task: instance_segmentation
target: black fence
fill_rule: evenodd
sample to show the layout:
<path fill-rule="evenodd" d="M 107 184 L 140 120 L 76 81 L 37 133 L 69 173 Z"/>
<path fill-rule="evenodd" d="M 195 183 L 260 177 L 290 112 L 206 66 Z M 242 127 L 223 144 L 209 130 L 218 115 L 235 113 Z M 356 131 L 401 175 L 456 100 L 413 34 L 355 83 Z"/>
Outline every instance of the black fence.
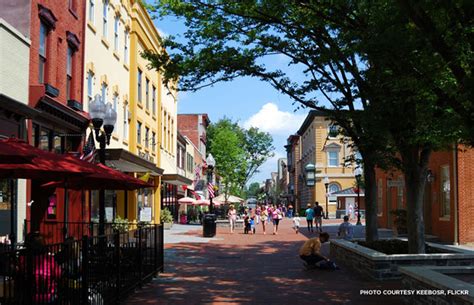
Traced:
<path fill-rule="evenodd" d="M 26 248 L 11 250 L 4 250 L 0 254 L 0 304 L 89 304 L 93 305 L 110 304 L 117 304 L 134 290 L 163 270 L 163 225 L 146 225 L 127 232 L 107 234 L 102 236 L 84 236 L 78 240 L 70 239 L 62 243 L 48 245 L 41 249 L 35 250 Z"/>

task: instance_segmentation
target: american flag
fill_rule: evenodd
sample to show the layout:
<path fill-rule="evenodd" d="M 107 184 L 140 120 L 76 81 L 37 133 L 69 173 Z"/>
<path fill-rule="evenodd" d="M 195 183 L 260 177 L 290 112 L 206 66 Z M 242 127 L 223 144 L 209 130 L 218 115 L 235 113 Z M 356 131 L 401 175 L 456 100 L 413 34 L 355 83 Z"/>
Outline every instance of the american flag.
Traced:
<path fill-rule="evenodd" d="M 192 187 L 195 188 L 196 185 L 200 178 L 201 166 L 199 163 L 198 166 L 197 164 L 194 170 L 195 176 Z"/>
<path fill-rule="evenodd" d="M 95 147 L 95 143 L 93 135 L 93 132 L 90 132 L 87 140 L 83 148 L 83 152 L 80 158 L 82 160 L 83 160 L 87 162 L 93 163 L 95 158 L 96 151 Z"/>
<path fill-rule="evenodd" d="M 209 198 L 213 198 L 215 197 L 214 188 L 214 184 L 213 186 L 212 182 L 208 182 L 208 190 Z"/>

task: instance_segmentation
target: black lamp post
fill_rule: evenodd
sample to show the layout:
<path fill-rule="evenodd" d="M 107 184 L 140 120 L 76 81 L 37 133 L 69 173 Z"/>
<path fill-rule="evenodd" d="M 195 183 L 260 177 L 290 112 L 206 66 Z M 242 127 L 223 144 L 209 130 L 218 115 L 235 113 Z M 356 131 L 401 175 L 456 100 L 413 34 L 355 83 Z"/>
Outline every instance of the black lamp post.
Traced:
<path fill-rule="evenodd" d="M 207 167 L 207 172 L 208 188 L 213 187 L 212 183 L 213 181 L 213 174 L 214 168 L 216 163 L 214 158 L 213 157 L 210 153 L 206 159 Z M 213 200 L 213 196 L 211 196 L 208 189 L 209 197 L 208 195 L 210 203 L 209 212 L 212 214 L 214 211 Z"/>
<path fill-rule="evenodd" d="M 106 103 L 98 93 L 89 104 L 89 111 L 95 132 L 95 138 L 99 145 L 99 162 L 105 165 L 106 154 L 106 146 L 110 144 L 110 138 L 114 128 L 117 118 L 117 113 L 113 108 L 111 103 Z M 105 217 L 105 190 L 100 188 L 99 195 L 99 235 L 103 235 L 105 231 L 104 229 Z"/>
<path fill-rule="evenodd" d="M 354 172 L 355 178 L 356 178 L 357 188 L 357 221 L 356 225 L 362 225 L 361 222 L 360 203 L 360 182 L 362 174 L 362 172 L 361 168 L 358 167 Z"/>
<path fill-rule="evenodd" d="M 307 187 L 313 188 L 315 186 L 316 178 L 316 168 L 314 164 L 310 163 L 306 165 L 304 169 L 305 171 L 305 177 L 304 179 Z"/>
<path fill-rule="evenodd" d="M 329 179 L 326 175 L 323 180 L 324 186 L 325 184 L 326 200 L 325 219 L 328 219 L 328 198 L 329 194 L 328 193 Z"/>

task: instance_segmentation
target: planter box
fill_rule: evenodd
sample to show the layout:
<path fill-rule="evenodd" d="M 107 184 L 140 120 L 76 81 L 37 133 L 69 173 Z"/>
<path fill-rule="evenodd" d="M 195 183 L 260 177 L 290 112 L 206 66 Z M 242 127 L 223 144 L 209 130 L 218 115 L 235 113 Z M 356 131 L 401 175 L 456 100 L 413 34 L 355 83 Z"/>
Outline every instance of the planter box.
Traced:
<path fill-rule="evenodd" d="M 163 223 L 163 229 L 168 230 L 170 230 L 172 226 L 172 223 Z"/>
<path fill-rule="evenodd" d="M 404 296 L 403 300 L 405 304 L 415 305 L 434 304 L 440 304 L 463 305 L 474 304 L 474 284 L 460 280 L 451 275 L 464 275 L 468 274 L 474 278 L 474 267 L 470 266 L 466 267 L 459 267 L 399 267 L 402 274 L 402 283 L 405 289 L 414 291 L 414 296 Z M 437 295 L 423 294 L 427 291 L 436 291 Z"/>
<path fill-rule="evenodd" d="M 401 279 L 402 275 L 399 269 L 400 266 L 474 266 L 474 252 L 472 251 L 455 248 L 456 247 L 430 243 L 426 243 L 430 246 L 442 250 L 452 252 L 450 253 L 424 254 L 397 254 L 389 255 L 364 247 L 353 242 L 340 239 L 341 240 L 332 240 L 330 244 L 330 252 L 331 256 L 337 263 L 355 271 L 368 278 L 379 280 L 386 280 Z"/>

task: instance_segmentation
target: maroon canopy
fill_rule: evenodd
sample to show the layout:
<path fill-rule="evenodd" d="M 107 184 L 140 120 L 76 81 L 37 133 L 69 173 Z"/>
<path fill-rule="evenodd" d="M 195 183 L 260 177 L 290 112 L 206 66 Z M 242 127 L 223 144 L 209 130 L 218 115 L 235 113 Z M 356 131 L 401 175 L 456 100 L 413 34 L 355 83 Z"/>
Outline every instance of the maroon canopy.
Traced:
<path fill-rule="evenodd" d="M 12 139 L 0 140 L 1 145 L 0 148 L 5 156 L 9 153 L 12 159 L 16 156 L 10 153 L 16 151 L 17 162 L 8 163 L 0 162 L 0 178 L 14 178 L 51 180 L 65 179 L 89 175 L 95 173 L 94 169 L 89 166 L 87 162 L 68 156 L 48 152 L 32 146 L 21 140 L 10 138 Z M 28 162 L 19 163 L 20 158 L 28 158 Z"/>
<path fill-rule="evenodd" d="M 14 138 L 7 139 L 0 139 L 0 163 L 20 163 L 31 162 L 31 159 L 36 155 L 31 152 L 30 148 L 22 145 L 14 145 L 20 142 L 24 142 L 18 139 Z"/>
<path fill-rule="evenodd" d="M 66 187 L 70 189 L 86 189 L 93 190 L 98 189 L 121 190 L 131 190 L 135 189 L 153 187 L 153 185 L 113 169 L 101 164 L 90 164 L 96 171 L 96 172 L 85 177 L 78 177 L 67 179 L 67 181 L 57 181 L 44 184 L 43 187 Z M 74 158 L 69 156 L 68 156 L 68 158 Z"/>

